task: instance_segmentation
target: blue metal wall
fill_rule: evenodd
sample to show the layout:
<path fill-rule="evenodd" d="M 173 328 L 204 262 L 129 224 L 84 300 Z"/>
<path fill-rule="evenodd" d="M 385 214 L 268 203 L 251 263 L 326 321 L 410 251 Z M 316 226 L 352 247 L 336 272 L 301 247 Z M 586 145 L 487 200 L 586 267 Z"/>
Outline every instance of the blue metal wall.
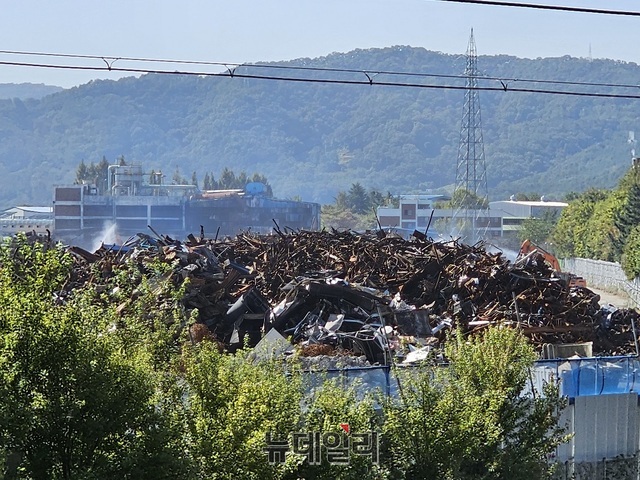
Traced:
<path fill-rule="evenodd" d="M 633 393 L 640 393 L 640 359 L 633 357 L 600 357 L 536 361 L 531 372 L 531 382 L 526 391 L 534 390 L 540 394 L 545 382 L 559 379 L 560 383 L 561 394 L 570 398 L 598 395 Z M 378 388 L 382 392 L 388 395 L 397 395 L 398 385 L 392 368 L 388 366 L 374 366 L 372 367 L 355 367 L 308 374 L 313 377 L 340 378 L 345 386 L 357 381 L 361 383 L 364 390 Z M 401 367 L 405 370 L 413 367 Z"/>

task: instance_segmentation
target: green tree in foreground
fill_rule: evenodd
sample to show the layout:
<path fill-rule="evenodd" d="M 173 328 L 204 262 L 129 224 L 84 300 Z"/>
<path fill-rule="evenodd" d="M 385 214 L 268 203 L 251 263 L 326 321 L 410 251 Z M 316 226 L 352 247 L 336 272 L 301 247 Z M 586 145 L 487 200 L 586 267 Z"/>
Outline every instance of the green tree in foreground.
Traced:
<path fill-rule="evenodd" d="M 394 478 L 421 479 L 478 479 L 531 480 L 549 478 L 550 473 L 547 458 L 564 439 L 564 429 L 558 426 L 558 417 L 563 404 L 556 385 L 547 385 L 543 396 L 523 395 L 535 353 L 524 337 L 518 331 L 506 328 L 490 328 L 481 336 L 466 338 L 460 333 L 450 338 L 446 351 L 450 363 L 449 367 L 423 367 L 419 374 L 409 373 L 401 378 L 400 402 L 391 400 L 385 410 L 385 422 L 383 428 L 387 442 L 387 449 Z"/>
<path fill-rule="evenodd" d="M 523 394 L 534 352 L 517 330 L 490 328 L 480 337 L 451 336 L 446 349 L 449 367 L 432 365 L 399 373 L 400 397 L 373 396 L 353 382 L 350 387 L 301 373 L 293 361 L 257 361 L 250 351 L 224 355 L 215 340 L 187 341 L 186 327 L 197 312 L 183 312 L 180 307 L 186 284 L 173 284 L 170 261 L 158 258 L 145 264 L 144 272 L 136 260 L 125 261 L 106 272 L 94 264 L 92 274 L 102 277 L 99 289 L 87 284 L 67 295 L 66 288 L 75 281 L 71 258 L 62 248 L 29 243 L 24 236 L 0 248 L 0 428 L 0 461 L 6 478 L 37 479 L 177 478 L 182 479 L 409 479 L 547 479 L 546 457 L 563 439 L 556 422 L 562 405 L 555 385 L 548 385 L 542 397 Z M 341 433 L 340 423 L 348 423 L 355 432 L 379 431 L 382 446 L 379 465 L 367 456 L 352 456 L 348 465 L 329 464 L 324 453 L 321 463 L 310 465 L 301 454 L 290 454 L 284 464 L 270 465 L 264 450 L 267 433 L 283 439 L 295 432 Z"/>
<path fill-rule="evenodd" d="M 380 418 L 374 410 L 371 397 L 358 392 L 357 385 L 347 389 L 330 380 L 320 380 L 311 385 L 310 378 L 290 364 L 285 375 L 282 362 L 275 361 L 253 362 L 250 352 L 240 352 L 234 355 L 221 354 L 215 343 L 206 340 L 184 351 L 183 358 L 188 386 L 186 392 L 190 409 L 188 433 L 193 442 L 190 447 L 198 466 L 198 478 L 233 479 L 241 478 L 258 480 L 311 478 L 321 480 L 347 479 L 372 480 L 380 478 L 381 468 L 373 465 L 369 457 L 352 457 L 348 466 L 332 465 L 324 455 L 318 465 L 306 463 L 306 457 L 289 452 L 284 464 L 269 464 L 265 451 L 267 434 L 277 440 L 290 440 L 293 432 L 310 433 L 342 433 L 340 423 L 348 423 L 353 431 L 368 432 L 377 428 Z"/>
<path fill-rule="evenodd" d="M 8 457 L 6 478 L 60 479 L 83 478 L 173 478 L 184 474 L 186 465 L 181 460 L 180 452 L 169 452 L 171 445 L 167 421 L 158 409 L 157 387 L 146 360 L 133 352 L 124 350 L 103 327 L 107 310 L 100 315 L 80 297 L 55 302 L 56 294 L 71 277 L 71 259 L 60 247 L 48 248 L 41 244 L 29 245 L 23 237 L 11 244 L 0 247 L 0 308 L 3 312 L 0 330 L 0 447 Z"/>
<path fill-rule="evenodd" d="M 299 375 L 285 376 L 281 366 L 271 362 L 254 364 L 244 351 L 234 355 L 222 355 L 214 342 L 206 341 L 185 350 L 183 359 L 186 370 L 187 391 L 190 410 L 187 433 L 192 440 L 191 448 L 199 471 L 198 478 L 217 479 L 273 479 L 282 478 L 286 471 L 292 469 L 290 462 L 286 465 L 270 465 L 262 449 L 266 446 L 265 435 L 269 432 L 276 438 L 286 438 L 288 434 L 300 429 L 300 416 L 301 388 Z"/>

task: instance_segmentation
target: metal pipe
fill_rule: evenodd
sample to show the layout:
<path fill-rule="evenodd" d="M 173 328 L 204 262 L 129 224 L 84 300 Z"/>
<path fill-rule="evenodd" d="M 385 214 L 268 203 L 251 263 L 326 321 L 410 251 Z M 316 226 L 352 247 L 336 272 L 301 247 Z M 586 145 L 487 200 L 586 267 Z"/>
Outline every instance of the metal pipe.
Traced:
<path fill-rule="evenodd" d="M 636 356 L 640 355 L 639 349 L 638 346 L 638 340 L 637 333 L 636 329 L 635 322 L 634 318 L 632 316 L 631 321 L 632 329 L 636 351 Z"/>
<path fill-rule="evenodd" d="M 108 166 L 108 177 L 107 182 L 108 180 L 108 186 L 107 191 L 110 193 L 108 194 L 112 194 L 112 190 L 111 192 L 112 186 L 112 178 L 111 169 L 113 168 L 117 168 L 120 166 L 116 164 L 117 165 L 112 165 Z"/>

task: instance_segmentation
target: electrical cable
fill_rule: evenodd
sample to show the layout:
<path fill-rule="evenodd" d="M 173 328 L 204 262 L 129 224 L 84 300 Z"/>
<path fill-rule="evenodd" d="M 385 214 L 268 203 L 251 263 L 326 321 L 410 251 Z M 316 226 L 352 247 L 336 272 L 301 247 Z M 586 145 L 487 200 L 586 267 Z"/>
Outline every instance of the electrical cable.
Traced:
<path fill-rule="evenodd" d="M 0 65 L 15 66 L 93 71 L 104 71 L 139 74 L 160 74 L 207 77 L 221 77 L 266 80 L 285 81 L 303 83 L 383 86 L 453 90 L 469 90 L 468 86 L 458 85 L 427 84 L 411 83 L 387 82 L 360 80 L 321 79 L 264 75 L 254 75 L 223 72 L 216 73 L 206 72 L 157 70 L 137 68 L 103 67 L 72 65 L 58 65 L 0 61 Z M 481 91 L 534 93 L 601 98 L 636 99 L 640 99 L 640 95 L 593 92 L 581 92 L 566 90 L 548 90 L 529 88 L 486 87 L 478 86 L 471 89 Z"/>
<path fill-rule="evenodd" d="M 495 0 L 436 0 L 434 1 L 482 5 L 523 8 L 549 10 L 578 13 L 600 14 L 607 15 L 632 16 L 640 17 L 640 12 L 589 8 L 544 4 L 524 3 Z"/>
<path fill-rule="evenodd" d="M 479 86 L 469 87 L 465 85 L 431 84 L 400 82 L 380 81 L 374 79 L 376 75 L 370 75 L 371 72 L 360 70 L 343 70 L 335 69 L 330 71 L 337 71 L 364 74 L 368 80 L 355 80 L 331 78 L 311 78 L 287 76 L 247 74 L 235 72 L 239 66 L 253 67 L 258 65 L 235 64 L 235 68 L 231 69 L 225 64 L 227 72 L 208 72 L 184 70 L 169 70 L 128 67 L 116 67 L 112 65 L 119 57 L 103 57 L 91 56 L 91 58 L 104 60 L 105 66 L 70 65 L 11 61 L 0 61 L 0 65 L 60 69 L 92 71 L 103 71 L 138 74 L 163 74 L 208 77 L 222 77 L 295 82 L 302 83 L 382 86 L 454 90 L 466 90 L 532 93 L 600 98 L 635 99 L 640 99 L 640 94 L 592 92 L 551 89 L 545 89 L 510 87 L 509 82 L 525 82 L 554 84 L 576 86 L 594 86 L 639 89 L 639 85 L 613 84 L 603 84 L 588 82 L 569 82 L 542 80 L 502 79 L 498 77 L 475 77 L 477 81 L 497 79 L 501 85 L 496 87 L 486 86 Z M 414 76 L 430 77 L 438 75 L 432 74 L 410 74 Z M 468 79 L 468 76 L 455 76 L 456 79 Z M 115 60 L 109 64 L 105 58 Z M 48 54 L 54 56 L 60 56 L 65 54 Z M 398 75 L 403 75 L 399 72 L 389 72 Z M 223 64 L 215 63 L 215 65 L 222 66 Z M 208 63 L 214 65 L 213 61 Z"/>
<path fill-rule="evenodd" d="M 173 73 L 164 71 L 151 69 L 134 69 L 118 70 L 126 67 L 112 67 L 113 63 L 119 60 L 126 61 L 152 63 L 163 63 L 189 65 L 203 65 L 225 67 L 229 73 L 232 65 L 235 75 L 235 70 L 241 67 L 250 68 L 284 70 L 342 73 L 364 74 L 369 79 L 368 83 L 372 83 L 371 77 L 381 75 L 427 78 L 452 79 L 459 79 L 464 80 L 469 79 L 468 75 L 442 74 L 364 69 L 317 67 L 272 64 L 262 63 L 248 63 L 201 61 L 161 59 L 156 59 L 140 57 L 126 57 L 36 52 L 0 50 L 0 55 L 42 56 L 46 57 L 84 59 L 101 60 L 107 64 L 107 70 L 124 71 L 139 73 Z M 503 90 L 506 84 L 513 82 L 540 84 L 553 84 L 575 86 L 586 86 L 616 88 L 628 88 L 639 89 L 640 85 L 612 83 L 554 80 L 546 80 L 482 75 L 475 78 L 479 80 L 495 81 L 502 82 Z M 54 68 L 54 66 L 47 64 L 23 63 L 19 62 L 21 66 L 44 66 Z M 0 64 L 10 65 L 12 62 L 0 62 Z M 78 69 L 92 69 L 92 67 L 86 66 Z M 76 68 L 71 66 L 62 66 L 59 68 Z M 181 72 L 185 74 L 191 74 L 188 72 Z M 101 70 L 105 68 L 95 68 Z M 196 74 L 206 74 L 194 72 Z"/>

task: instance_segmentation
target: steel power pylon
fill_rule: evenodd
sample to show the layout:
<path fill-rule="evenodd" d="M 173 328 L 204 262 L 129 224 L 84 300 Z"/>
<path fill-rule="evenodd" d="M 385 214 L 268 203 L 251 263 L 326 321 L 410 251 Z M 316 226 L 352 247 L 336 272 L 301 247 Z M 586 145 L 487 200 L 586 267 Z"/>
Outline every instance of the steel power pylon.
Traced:
<path fill-rule="evenodd" d="M 466 54 L 467 60 L 465 72 L 466 80 L 466 88 L 457 162 L 455 188 L 456 195 L 459 202 L 454 213 L 454 222 L 459 230 L 461 235 L 474 243 L 481 236 L 480 231 L 487 228 L 488 212 L 482 202 L 486 202 L 488 198 L 486 171 L 478 90 L 478 83 L 477 52 L 472 28 Z"/>

